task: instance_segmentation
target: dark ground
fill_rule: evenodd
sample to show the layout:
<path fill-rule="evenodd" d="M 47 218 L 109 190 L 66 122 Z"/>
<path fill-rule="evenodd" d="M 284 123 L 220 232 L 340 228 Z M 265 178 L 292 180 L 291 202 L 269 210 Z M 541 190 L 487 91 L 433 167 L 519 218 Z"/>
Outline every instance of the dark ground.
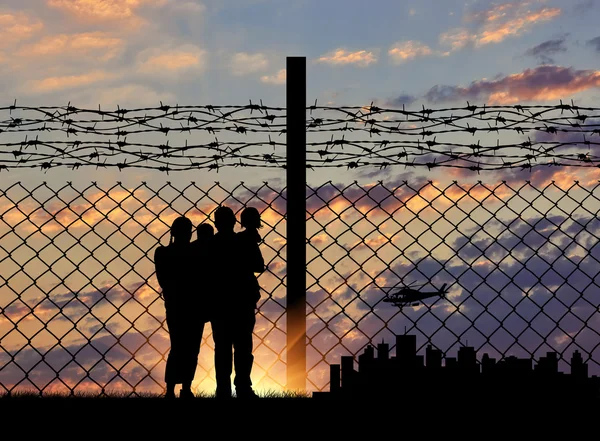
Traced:
<path fill-rule="evenodd" d="M 438 434 L 447 439 L 455 437 L 485 439 L 530 435 L 538 439 L 546 432 L 556 439 L 561 431 L 567 430 L 570 438 L 585 427 L 593 429 L 584 439 L 595 439 L 597 416 L 600 410 L 600 402 L 570 401 L 548 399 L 499 397 L 474 399 L 460 394 L 449 393 L 435 396 L 404 397 L 395 395 L 362 398 L 344 397 L 329 399 L 275 394 L 254 400 L 233 399 L 223 402 L 212 397 L 200 397 L 190 400 L 169 400 L 156 396 L 131 397 L 55 396 L 24 395 L 0 396 L 0 440 L 29 439 L 86 438 L 108 440 L 133 436 L 137 439 L 177 438 L 194 439 L 212 438 L 226 440 L 240 438 L 267 440 L 276 438 L 353 440 L 382 438 L 391 439 L 421 437 L 428 439 Z"/>

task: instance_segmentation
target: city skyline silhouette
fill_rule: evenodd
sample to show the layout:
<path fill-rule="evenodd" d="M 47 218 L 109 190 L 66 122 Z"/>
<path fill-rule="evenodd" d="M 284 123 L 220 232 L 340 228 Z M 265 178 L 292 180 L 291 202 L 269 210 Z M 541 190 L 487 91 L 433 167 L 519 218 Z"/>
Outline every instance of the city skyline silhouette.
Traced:
<path fill-rule="evenodd" d="M 372 344 L 367 345 L 356 361 L 354 356 L 342 355 L 339 364 L 331 364 L 329 391 L 313 392 L 313 397 L 323 399 L 373 398 L 398 395 L 408 399 L 416 398 L 424 394 L 453 393 L 463 394 L 462 399 L 472 399 L 485 397 L 534 398 L 546 397 L 556 399 L 577 399 L 600 400 L 600 378 L 596 375 L 588 376 L 588 367 L 578 350 L 573 351 L 569 374 L 558 370 L 558 354 L 551 350 L 534 364 L 534 358 L 521 358 L 511 355 L 498 360 L 484 353 L 478 361 L 475 348 L 465 345 L 459 348 L 455 357 L 443 357 L 442 351 L 428 344 L 423 355 L 418 355 L 416 334 L 395 335 L 395 355 L 390 355 L 390 345 L 382 341 L 376 348 Z"/>

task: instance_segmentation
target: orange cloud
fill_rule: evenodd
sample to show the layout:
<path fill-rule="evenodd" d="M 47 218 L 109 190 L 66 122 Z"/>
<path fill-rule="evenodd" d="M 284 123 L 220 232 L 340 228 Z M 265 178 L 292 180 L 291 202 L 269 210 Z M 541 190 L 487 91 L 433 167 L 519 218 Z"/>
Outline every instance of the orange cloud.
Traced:
<path fill-rule="evenodd" d="M 507 92 L 496 92 L 491 94 L 490 95 L 488 101 L 489 105 L 509 105 L 516 104 L 520 101 L 520 97 L 512 96 Z"/>
<path fill-rule="evenodd" d="M 125 20 L 135 18 L 134 10 L 145 4 L 162 4 L 165 0 L 48 0 L 47 3 L 50 6 L 78 16 L 77 17 L 94 20 Z"/>
<path fill-rule="evenodd" d="M 39 80 L 34 80 L 27 83 L 22 90 L 23 93 L 47 93 L 66 89 L 70 89 L 88 85 L 114 78 L 116 75 L 103 71 L 95 71 L 86 74 L 66 76 L 49 77 Z"/>
<path fill-rule="evenodd" d="M 366 67 L 373 63 L 377 63 L 377 57 L 373 52 L 364 50 L 350 52 L 343 49 L 338 49 L 320 57 L 317 61 L 333 65 L 343 65 L 354 64 L 360 67 Z"/>
<path fill-rule="evenodd" d="M 272 84 L 276 84 L 278 85 L 285 84 L 286 80 L 286 69 L 280 69 L 277 74 L 270 76 L 261 76 L 261 80 L 263 83 Z"/>
<path fill-rule="evenodd" d="M 177 49 L 155 48 L 146 50 L 139 54 L 138 71 L 145 73 L 161 74 L 163 73 L 167 75 L 192 69 L 202 71 L 206 65 L 207 52 L 193 45 L 185 45 Z"/>
<path fill-rule="evenodd" d="M 386 243 L 392 242 L 392 240 L 384 235 L 377 235 L 377 236 L 366 239 L 363 245 L 362 241 L 358 241 L 353 244 L 352 247 L 358 246 L 359 248 L 363 248 L 367 247 L 375 251 L 376 251 Z M 377 275 L 371 272 L 373 271 L 367 271 L 371 276 Z"/>
<path fill-rule="evenodd" d="M 530 179 L 533 185 L 541 188 L 547 186 L 553 181 L 559 188 L 567 189 L 573 185 L 575 180 L 579 181 L 579 185 L 589 188 L 589 186 L 596 185 L 600 179 L 600 169 L 596 168 L 585 169 L 584 173 L 580 168 L 564 167 L 559 169 L 553 169 L 550 173 L 542 168 L 534 169 L 531 173 Z M 523 181 L 516 178 L 514 178 L 515 181 L 521 182 Z"/>
<path fill-rule="evenodd" d="M 428 101 L 437 103 L 457 100 L 480 99 L 486 100 L 487 104 L 510 104 L 523 101 L 557 101 L 586 90 L 600 86 L 600 70 L 580 70 L 552 65 L 544 65 L 531 69 L 527 69 L 521 73 L 510 75 L 493 80 L 484 80 L 474 81 L 468 87 L 454 86 L 435 86 L 429 90 L 425 96 Z"/>
<path fill-rule="evenodd" d="M 529 6 L 532 2 L 526 0 L 518 3 L 505 3 L 497 5 L 492 5 L 491 8 L 484 10 L 468 14 L 464 17 L 466 22 L 482 21 L 487 22 L 492 22 L 506 16 L 508 12 L 509 12 L 518 6 L 525 7 Z"/>
<path fill-rule="evenodd" d="M 43 29 L 44 26 L 42 22 L 38 20 L 33 20 L 23 13 L 11 14 L 0 14 L 0 47 L 8 47 L 22 41 L 27 40 Z"/>
<path fill-rule="evenodd" d="M 103 61 L 111 59 L 123 48 L 124 42 L 122 39 L 112 37 L 108 34 L 101 32 L 94 32 L 69 35 L 65 34 L 46 36 L 36 43 L 25 46 L 20 49 L 17 55 L 24 56 L 33 56 L 37 57 L 51 55 L 70 55 L 77 56 L 93 54 Z"/>
<path fill-rule="evenodd" d="M 310 243 L 314 245 L 320 245 L 328 242 L 332 239 L 331 238 L 328 234 L 324 233 L 321 233 L 310 238 Z"/>
<path fill-rule="evenodd" d="M 439 38 L 441 44 L 445 44 L 450 46 L 452 51 L 455 51 L 461 49 L 467 45 L 473 38 L 472 34 L 466 29 L 462 28 L 457 28 L 459 29 L 454 29 L 441 34 Z"/>
<path fill-rule="evenodd" d="M 575 167 L 553 167 L 545 166 L 543 167 L 535 167 L 531 170 L 511 169 L 500 171 L 491 176 L 493 177 L 482 182 L 489 190 L 478 184 L 466 184 L 473 179 L 482 179 L 475 172 L 465 169 L 449 169 L 449 174 L 453 179 L 457 180 L 460 187 L 452 186 L 443 193 L 456 200 L 467 192 L 478 201 L 483 201 L 487 196 L 486 203 L 496 201 L 496 197 L 489 197 L 493 189 L 494 195 L 501 199 L 509 199 L 515 192 L 502 183 L 503 180 L 514 189 L 520 188 L 525 181 L 530 181 L 532 186 L 541 190 L 553 182 L 560 188 L 567 189 L 572 186 L 576 179 L 580 185 L 586 188 L 597 185 L 600 175 L 600 169 L 596 167 L 585 168 Z"/>
<path fill-rule="evenodd" d="M 519 36 L 532 25 L 554 19 L 562 14 L 562 10 L 558 8 L 543 8 L 537 11 L 525 9 L 531 2 L 518 3 L 507 3 L 494 6 L 488 10 L 467 16 L 466 21 L 479 21 L 483 24 L 477 29 L 473 31 L 466 28 L 456 28 L 441 34 L 439 38 L 440 43 L 449 45 L 452 51 L 459 50 L 471 43 L 477 48 L 489 44 L 503 42 L 506 38 Z"/>
<path fill-rule="evenodd" d="M 476 46 L 482 46 L 486 44 L 500 42 L 510 36 L 518 36 L 528 25 L 551 20 L 561 15 L 562 11 L 558 8 L 545 8 L 536 12 L 531 12 L 523 16 L 519 16 L 502 24 L 492 26 L 483 30 L 475 39 Z"/>
<path fill-rule="evenodd" d="M 420 42 L 410 40 L 412 41 L 400 42 L 393 45 L 388 52 L 389 56 L 396 65 L 406 61 L 411 60 L 417 57 L 430 55 L 434 52 L 428 46 Z"/>

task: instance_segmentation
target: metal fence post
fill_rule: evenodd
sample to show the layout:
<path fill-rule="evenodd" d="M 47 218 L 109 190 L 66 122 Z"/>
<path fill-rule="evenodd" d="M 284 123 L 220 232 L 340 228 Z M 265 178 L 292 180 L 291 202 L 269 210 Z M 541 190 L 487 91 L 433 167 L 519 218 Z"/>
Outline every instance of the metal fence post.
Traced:
<path fill-rule="evenodd" d="M 286 170 L 287 190 L 286 230 L 287 240 L 287 281 L 286 285 L 287 317 L 287 390 L 306 390 L 306 57 L 287 57 L 286 62 L 286 115 L 287 121 L 286 136 L 287 166 Z"/>

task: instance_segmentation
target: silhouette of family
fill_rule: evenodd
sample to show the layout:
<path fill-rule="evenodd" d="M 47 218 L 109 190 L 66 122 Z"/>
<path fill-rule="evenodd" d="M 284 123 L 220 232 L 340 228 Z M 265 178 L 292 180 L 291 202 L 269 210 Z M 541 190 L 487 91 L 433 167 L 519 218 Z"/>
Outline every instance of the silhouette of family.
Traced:
<path fill-rule="evenodd" d="M 211 224 L 201 223 L 196 230 L 197 238 L 192 242 L 193 228 L 192 222 L 185 216 L 177 217 L 171 225 L 169 245 L 165 246 L 160 245 L 155 251 L 154 258 L 157 278 L 163 294 L 171 346 L 165 369 L 166 398 L 175 398 L 175 386 L 181 384 L 180 398 L 194 398 L 191 387 L 197 365 L 200 348 L 205 325 L 210 322 L 213 332 L 217 398 L 232 398 L 231 374 L 235 365 L 235 393 L 238 398 L 258 398 L 252 388 L 251 373 L 253 362 L 253 331 L 256 321 L 255 312 L 260 296 L 260 288 L 255 274 L 265 271 L 264 260 L 259 247 L 262 238 L 257 230 L 262 227 L 259 211 L 251 206 L 241 212 L 240 222 L 244 230 L 237 233 L 233 231 L 237 221 L 232 208 L 221 206 L 214 211 L 215 234 Z"/>

